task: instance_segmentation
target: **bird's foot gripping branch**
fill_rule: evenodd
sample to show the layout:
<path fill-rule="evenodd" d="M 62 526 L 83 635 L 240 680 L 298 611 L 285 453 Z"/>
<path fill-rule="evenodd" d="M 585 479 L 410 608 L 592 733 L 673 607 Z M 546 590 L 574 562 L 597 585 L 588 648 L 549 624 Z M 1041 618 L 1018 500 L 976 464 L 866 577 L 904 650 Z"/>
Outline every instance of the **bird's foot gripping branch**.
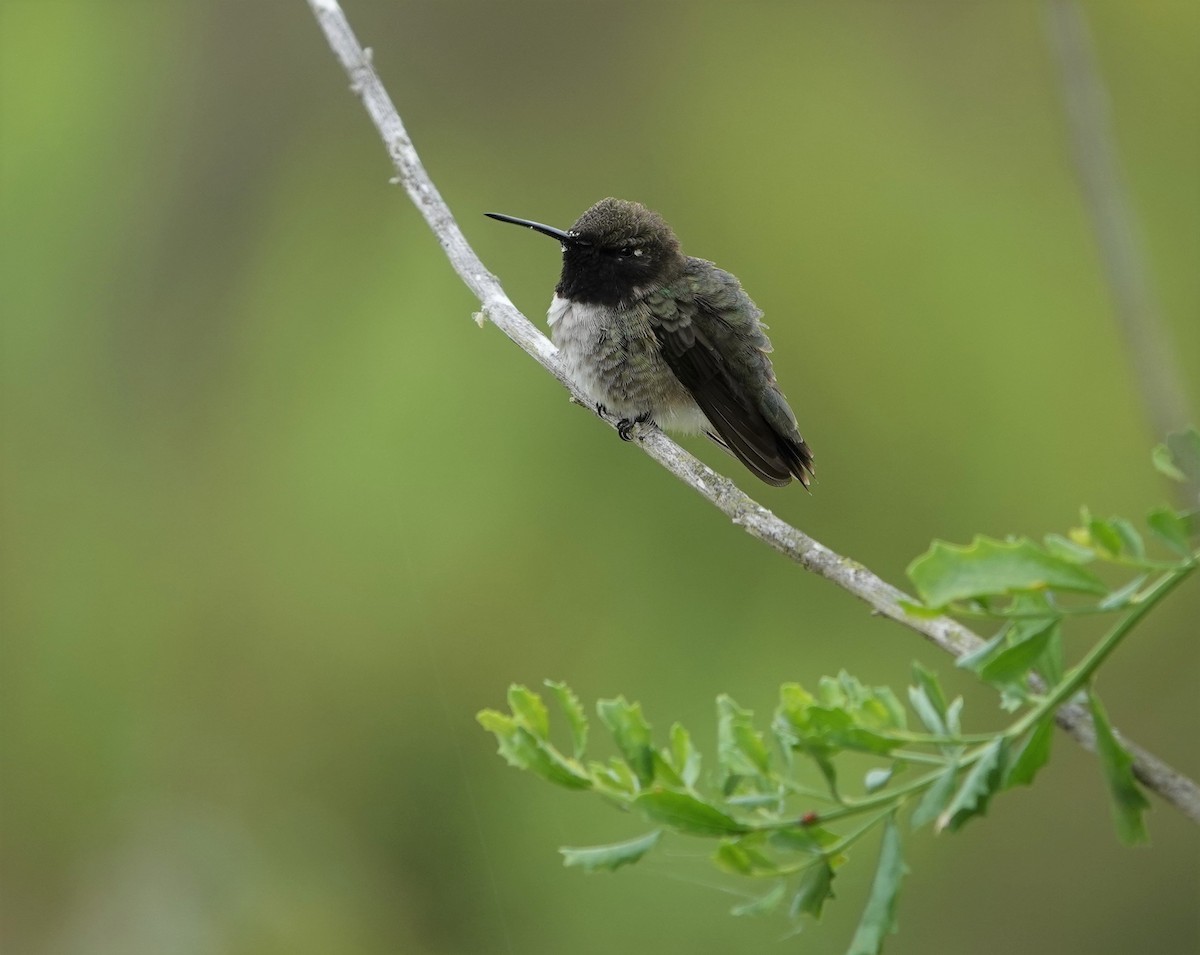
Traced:
<path fill-rule="evenodd" d="M 1146 799 L 1133 777 L 1130 756 L 1113 732 L 1092 685 L 1098 669 L 1144 617 L 1200 564 L 1198 511 L 1159 507 L 1147 516 L 1148 541 L 1127 519 L 1097 519 L 1084 510 L 1080 524 L 1065 535 L 1001 541 L 980 537 L 965 547 L 936 542 L 908 568 L 921 601 L 906 608 L 913 614 L 946 612 L 993 621 L 997 633 L 980 649 L 957 663 L 997 689 L 1012 722 L 993 732 L 965 732 L 962 697 L 948 701 L 934 673 L 915 663 L 905 705 L 889 687 L 868 687 L 847 673 L 821 679 L 814 689 L 790 682 L 781 687 L 774 717 L 764 730 L 727 695 L 717 699 L 717 752 L 706 761 L 678 722 L 657 742 L 639 704 L 620 698 L 598 701 L 595 712 L 614 742 L 616 754 L 604 760 L 589 757 L 589 719 L 575 694 L 564 683 L 547 683 L 567 724 L 565 749 L 551 741 L 549 711 L 540 694 L 516 685 L 508 691 L 509 714 L 485 709 L 477 718 L 498 740 L 500 754 L 510 763 L 569 789 L 589 790 L 642 815 L 654 828 L 623 843 L 561 850 L 566 865 L 590 870 L 615 869 L 643 858 L 668 833 L 715 840 L 714 863 L 728 873 L 760 881 L 732 911 L 740 916 L 784 910 L 792 919 L 820 916 L 836 875 L 855 843 L 878 826 L 883 830 L 877 870 L 850 953 L 877 953 L 892 926 L 897 894 L 904 871 L 902 829 L 953 831 L 985 812 L 992 797 L 1009 788 L 1030 784 L 1050 755 L 1055 710 L 1079 694 L 1085 697 L 1096 727 L 1096 747 L 1120 839 L 1129 844 L 1146 841 Z M 1195 485 L 1200 474 L 1200 434 L 1193 430 L 1155 451 L 1154 462 L 1166 475 Z M 1112 619 L 1104 635 L 1082 652 L 1071 646 L 1073 625 L 1083 616 Z"/>

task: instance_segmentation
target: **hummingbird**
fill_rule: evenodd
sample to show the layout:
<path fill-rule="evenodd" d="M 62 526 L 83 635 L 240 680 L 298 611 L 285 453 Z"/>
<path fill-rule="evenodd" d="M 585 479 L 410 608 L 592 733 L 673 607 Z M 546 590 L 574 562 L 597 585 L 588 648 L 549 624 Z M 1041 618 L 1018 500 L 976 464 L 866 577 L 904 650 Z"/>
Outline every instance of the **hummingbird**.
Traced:
<path fill-rule="evenodd" d="M 608 197 L 589 207 L 567 231 L 500 213 L 485 213 L 492 219 L 529 228 L 561 242 L 562 271 L 547 316 L 553 341 L 563 355 L 569 375 L 601 412 L 619 416 L 617 431 L 623 440 L 631 440 L 634 425 L 650 421 L 668 431 L 705 433 L 768 485 L 785 486 L 795 477 L 807 488 L 814 473 L 812 453 L 800 434 L 795 417 L 778 386 L 768 354 L 772 349 L 760 319 L 762 314 L 733 275 L 705 260 L 685 255 L 672 229 L 660 215 L 637 203 Z"/>

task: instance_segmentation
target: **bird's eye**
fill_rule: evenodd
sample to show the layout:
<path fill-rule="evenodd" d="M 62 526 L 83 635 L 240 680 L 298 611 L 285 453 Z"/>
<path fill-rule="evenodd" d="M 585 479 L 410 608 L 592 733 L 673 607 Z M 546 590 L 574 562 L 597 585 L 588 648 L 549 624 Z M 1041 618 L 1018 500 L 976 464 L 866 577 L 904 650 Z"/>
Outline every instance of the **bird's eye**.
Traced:
<path fill-rule="evenodd" d="M 623 257 L 630 257 L 634 254 L 634 250 L 632 246 L 627 246 L 620 247 L 618 254 Z"/>

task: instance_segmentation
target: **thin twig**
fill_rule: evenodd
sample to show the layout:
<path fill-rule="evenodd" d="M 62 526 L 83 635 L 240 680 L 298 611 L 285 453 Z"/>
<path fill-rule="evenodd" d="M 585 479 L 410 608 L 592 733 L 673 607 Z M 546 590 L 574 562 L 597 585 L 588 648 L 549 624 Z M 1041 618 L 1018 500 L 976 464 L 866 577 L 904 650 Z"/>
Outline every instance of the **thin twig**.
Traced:
<path fill-rule="evenodd" d="M 1077 0 L 1044 0 L 1045 20 L 1053 58 L 1058 71 L 1065 119 L 1076 177 L 1100 256 L 1104 277 L 1109 287 L 1115 319 L 1129 351 L 1136 386 L 1141 395 L 1146 419 L 1158 441 L 1171 432 L 1188 426 L 1190 418 L 1186 392 L 1170 338 L 1157 302 L 1143 250 L 1136 218 L 1120 168 L 1108 100 L 1083 10 Z"/>
<path fill-rule="evenodd" d="M 489 320 L 557 378 L 579 403 L 591 408 L 591 403 L 568 378 L 556 348 L 510 301 L 496 277 L 487 270 L 466 241 L 453 216 L 427 174 L 390 99 L 372 65 L 369 53 L 360 46 L 336 0 L 308 0 L 329 44 L 348 75 L 354 92 L 361 98 L 392 159 L 399 180 L 432 229 L 455 270 L 483 305 L 477 321 Z M 729 478 L 719 475 L 655 428 L 643 427 L 637 434 L 642 449 L 746 531 L 806 569 L 833 582 L 871 606 L 874 611 L 924 635 L 939 648 L 956 657 L 979 648 L 983 642 L 977 634 L 948 617 L 926 618 L 907 614 L 900 601 L 912 599 L 857 562 L 841 556 L 784 521 L 746 495 Z M 1196 822 L 1200 822 L 1200 786 L 1132 742 L 1124 741 L 1134 758 L 1134 772 L 1146 786 Z M 1094 750 L 1095 736 L 1091 718 L 1077 702 L 1062 707 L 1056 715 L 1057 724 L 1087 749 Z M 616 419 L 605 418 L 615 428 Z"/>

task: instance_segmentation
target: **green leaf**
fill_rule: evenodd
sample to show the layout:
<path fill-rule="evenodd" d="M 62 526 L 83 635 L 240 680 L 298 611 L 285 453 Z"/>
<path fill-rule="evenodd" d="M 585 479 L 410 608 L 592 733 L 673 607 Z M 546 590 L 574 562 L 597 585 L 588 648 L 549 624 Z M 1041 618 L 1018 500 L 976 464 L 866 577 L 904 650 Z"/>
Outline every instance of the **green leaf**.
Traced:
<path fill-rule="evenodd" d="M 669 750 L 665 748 L 661 751 L 653 753 L 653 777 L 656 784 L 666 789 L 677 790 L 684 790 L 689 788 L 675 770 L 669 758 Z"/>
<path fill-rule="evenodd" d="M 800 879 L 790 907 L 790 912 L 793 918 L 806 914 L 816 920 L 820 919 L 825 901 L 834 897 L 832 890 L 832 882 L 835 874 L 829 862 L 822 858 L 805 869 Z"/>
<path fill-rule="evenodd" d="M 1143 814 L 1151 806 L 1135 781 L 1132 771 L 1132 757 L 1116 738 L 1103 708 L 1096 694 L 1089 692 L 1088 702 L 1095 725 L 1097 750 L 1110 793 L 1114 819 L 1120 840 L 1128 846 L 1149 842 Z"/>
<path fill-rule="evenodd" d="M 962 733 L 960 718 L 964 703 L 963 698 L 960 696 L 953 699 L 948 706 L 946 715 L 947 725 L 949 732 L 952 736 L 958 736 Z"/>
<path fill-rule="evenodd" d="M 554 692 L 559 704 L 567 718 L 571 732 L 573 755 L 578 760 L 585 753 L 588 734 L 588 721 L 583 707 L 575 693 L 563 682 L 546 680 L 544 684 Z"/>
<path fill-rule="evenodd" d="M 970 546 L 957 546 L 935 540 L 929 550 L 910 564 L 908 574 L 926 605 L 941 607 L 959 601 L 1048 589 L 1102 594 L 1106 592 L 1105 586 L 1097 577 L 1074 561 L 1055 556 L 1028 539 L 1004 542 L 977 535 Z"/>
<path fill-rule="evenodd" d="M 755 876 L 777 874 L 781 868 L 778 864 L 758 850 L 754 843 L 762 844 L 762 833 L 756 833 L 742 839 L 726 841 L 721 843 L 714 855 L 714 862 L 720 867 L 733 874 Z"/>
<path fill-rule="evenodd" d="M 984 748 L 981 755 L 966 775 L 947 807 L 939 814 L 935 826 L 935 833 L 947 830 L 956 831 L 971 818 L 984 814 L 991 796 L 999 787 L 1006 761 L 1007 741 L 1001 736 Z"/>
<path fill-rule="evenodd" d="M 1153 466 L 1162 474 L 1175 481 L 1183 482 L 1187 480 L 1186 474 L 1178 467 L 1168 446 L 1164 443 L 1156 446 L 1152 451 L 1151 458 Z"/>
<path fill-rule="evenodd" d="M 1017 682 L 997 684 L 1000 694 L 1000 706 L 1005 712 L 1013 713 L 1024 707 L 1030 700 L 1030 689 L 1027 685 Z"/>
<path fill-rule="evenodd" d="M 679 722 L 671 726 L 670 737 L 671 746 L 670 750 L 672 767 L 680 777 L 683 783 L 689 788 L 694 787 L 699 777 L 701 766 L 701 754 L 693 745 L 688 731 Z"/>
<path fill-rule="evenodd" d="M 1054 556 L 1066 560 L 1077 563 L 1085 563 L 1096 559 L 1096 553 L 1090 548 L 1057 534 L 1047 534 L 1044 539 L 1046 550 Z"/>
<path fill-rule="evenodd" d="M 947 707 L 945 696 L 936 675 L 916 661 L 912 665 L 912 674 L 917 685 L 909 687 L 909 702 L 929 732 L 942 735 L 947 735 L 946 713 Z"/>
<path fill-rule="evenodd" d="M 650 819 L 670 826 L 680 832 L 704 836 L 716 836 L 739 835 L 747 833 L 750 829 L 714 807 L 691 794 L 659 790 L 652 790 L 641 794 L 633 802 L 633 806 L 641 811 Z"/>
<path fill-rule="evenodd" d="M 1190 557 L 1192 553 L 1190 538 L 1195 532 L 1194 515 L 1179 512 L 1167 507 L 1160 507 L 1150 512 L 1147 518 L 1147 525 L 1167 546 L 1184 557 Z"/>
<path fill-rule="evenodd" d="M 911 616 L 923 619 L 935 619 L 943 615 L 941 608 L 925 606 L 925 604 L 904 599 L 898 599 L 898 604 L 903 611 Z"/>
<path fill-rule="evenodd" d="M 1119 556 L 1122 550 L 1122 538 L 1114 525 L 1109 522 L 1099 519 L 1092 519 L 1086 527 L 1091 540 L 1113 556 Z"/>
<path fill-rule="evenodd" d="M 512 766 L 530 771 L 553 783 L 574 789 L 587 789 L 593 787 L 593 780 L 577 763 L 564 757 L 544 740 L 538 738 L 513 718 L 494 710 L 485 710 L 477 714 L 477 720 L 483 728 L 495 735 L 498 742 L 498 752 Z"/>
<path fill-rule="evenodd" d="M 949 766 L 926 791 L 910 818 L 910 825 L 914 830 L 920 828 L 936 819 L 943 811 L 948 804 L 955 788 L 959 767 L 955 764 Z"/>
<path fill-rule="evenodd" d="M 898 763 L 886 768 L 878 768 L 870 770 L 865 774 L 864 781 L 864 786 L 865 790 L 868 794 L 876 792 L 883 788 L 889 783 L 898 767 Z"/>
<path fill-rule="evenodd" d="M 824 855 L 829 848 L 842 841 L 840 836 L 817 825 L 799 825 L 792 827 L 774 830 L 769 834 L 768 839 L 771 845 L 781 850 Z M 839 857 L 826 860 L 834 864 Z"/>
<path fill-rule="evenodd" d="M 640 788 L 637 780 L 628 764 L 620 758 L 613 757 L 608 764 L 592 761 L 588 763 L 588 769 L 598 790 L 620 801 L 637 794 Z"/>
<path fill-rule="evenodd" d="M 852 750 L 880 755 L 888 754 L 901 743 L 885 734 L 890 730 L 904 728 L 905 716 L 904 709 L 888 687 L 869 688 L 844 672 L 837 678 L 822 678 L 815 697 L 796 684 L 782 685 L 773 728 L 782 745 L 805 753 L 814 759 L 833 791 L 836 785 L 836 774 L 832 757 L 842 750 Z"/>
<path fill-rule="evenodd" d="M 863 726 L 878 729 L 905 728 L 906 718 L 904 708 L 888 686 L 868 687 L 844 670 L 835 677 L 822 677 L 818 685 L 818 698 L 823 705 L 846 710 L 855 714 L 856 722 Z"/>
<path fill-rule="evenodd" d="M 761 735 L 751 723 L 752 711 L 741 709 L 729 695 L 722 694 L 717 700 L 718 720 L 718 763 L 724 777 L 724 789 L 727 794 L 733 791 L 739 777 L 754 777 L 765 783 L 765 778 L 770 772 L 770 761 L 768 751 Z"/>
<path fill-rule="evenodd" d="M 930 700 L 925 687 L 909 685 L 908 692 L 910 705 L 928 732 L 939 735 L 948 735 L 943 714 L 939 712 L 937 706 Z"/>
<path fill-rule="evenodd" d="M 546 739 L 549 734 L 548 712 L 540 696 L 521 685 L 515 684 L 509 686 L 507 698 L 510 708 L 518 722 L 540 739 Z"/>
<path fill-rule="evenodd" d="M 1163 474 L 1177 481 L 1190 482 L 1194 485 L 1200 485 L 1200 431 L 1193 427 L 1183 431 L 1169 434 L 1165 443 L 1155 447 L 1152 453 L 1152 463 Z"/>
<path fill-rule="evenodd" d="M 631 864 L 639 860 L 658 843 L 662 835 L 662 830 L 657 830 L 624 842 L 582 848 L 562 847 L 558 850 L 564 857 L 564 867 L 579 867 L 587 871 L 609 870 L 614 871 L 624 865 Z"/>
<path fill-rule="evenodd" d="M 769 914 L 777 908 L 786 893 L 786 886 L 784 882 L 780 881 L 764 894 L 734 906 L 731 910 L 731 914 L 735 916 L 757 916 Z"/>
<path fill-rule="evenodd" d="M 724 801 L 727 806 L 745 808 L 764 808 L 769 807 L 780 811 L 782 795 L 778 791 L 766 793 L 744 793 L 727 796 Z"/>
<path fill-rule="evenodd" d="M 860 922 L 847 951 L 847 955 L 877 955 L 881 952 L 886 936 L 895 930 L 895 908 L 901 881 L 907 869 L 903 859 L 899 831 L 894 815 L 887 819 L 884 830 L 879 860 L 869 896 Z"/>
<path fill-rule="evenodd" d="M 997 634 L 990 638 L 975 650 L 963 654 L 956 658 L 955 663 L 956 667 L 977 672 L 992 658 L 1004 649 L 1011 624 L 1006 624 Z"/>
<path fill-rule="evenodd" d="M 1009 765 L 1004 777 L 1003 788 L 1012 788 L 1019 785 L 1031 785 L 1038 771 L 1045 765 L 1049 758 L 1054 730 L 1053 716 L 1048 716 L 1040 721 L 1019 745 L 1014 756 Z"/>
<path fill-rule="evenodd" d="M 601 720 L 612 734 L 619 750 L 643 787 L 653 782 L 654 756 L 649 725 L 644 718 L 639 703 L 630 704 L 621 696 L 614 699 L 602 699 L 597 702 L 597 712 Z"/>
<path fill-rule="evenodd" d="M 1145 547 L 1141 536 L 1131 523 L 1123 518 L 1115 517 L 1110 519 L 1109 523 L 1118 535 L 1121 541 L 1123 551 L 1138 559 L 1145 558 Z"/>
<path fill-rule="evenodd" d="M 1048 684 L 1055 685 L 1063 679 L 1065 665 L 1063 643 L 1060 627 L 1051 638 L 1042 656 L 1034 667 L 1042 676 Z"/>
<path fill-rule="evenodd" d="M 981 679 L 994 684 L 1011 683 L 1021 681 L 1046 650 L 1052 638 L 1059 630 L 1059 620 L 1052 619 L 1047 621 L 1039 621 L 1035 628 L 1014 628 L 1013 632 L 1018 634 L 1018 639 L 980 668 L 978 672 Z"/>
<path fill-rule="evenodd" d="M 1136 577 L 1106 597 L 1097 605 L 1097 609 L 1103 611 L 1110 611 L 1122 608 L 1130 604 L 1138 594 L 1148 578 L 1148 574 L 1143 574 Z"/>

